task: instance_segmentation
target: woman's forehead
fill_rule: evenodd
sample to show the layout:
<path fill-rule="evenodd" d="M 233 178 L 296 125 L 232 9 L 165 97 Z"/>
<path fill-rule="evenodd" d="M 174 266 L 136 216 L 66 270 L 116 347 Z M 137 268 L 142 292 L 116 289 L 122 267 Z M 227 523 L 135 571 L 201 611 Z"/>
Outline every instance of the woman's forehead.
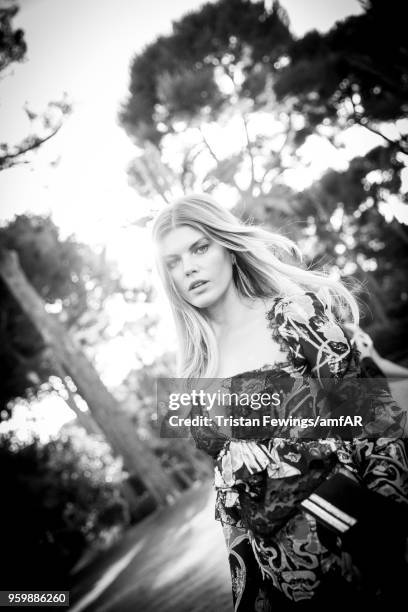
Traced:
<path fill-rule="evenodd" d="M 187 225 L 182 225 L 168 231 L 161 239 L 159 243 L 159 248 L 163 256 L 167 256 L 171 254 L 182 252 L 187 249 L 198 240 L 207 236 L 202 230 L 200 230 Z"/>

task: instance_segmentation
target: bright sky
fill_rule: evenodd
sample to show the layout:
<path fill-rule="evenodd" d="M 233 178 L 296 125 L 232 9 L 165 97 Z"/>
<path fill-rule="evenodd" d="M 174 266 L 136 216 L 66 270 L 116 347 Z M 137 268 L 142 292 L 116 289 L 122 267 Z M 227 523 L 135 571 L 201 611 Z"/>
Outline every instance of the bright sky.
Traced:
<path fill-rule="evenodd" d="M 41 111 L 51 99 L 59 99 L 65 91 L 74 105 L 74 112 L 58 136 L 44 146 L 30 168 L 18 167 L 0 174 L 1 218 L 5 219 L 24 211 L 52 211 L 55 221 L 67 232 L 73 232 L 88 242 L 120 242 L 111 229 L 120 227 L 120 221 L 143 215 L 143 202 L 127 184 L 125 167 L 134 154 L 134 147 L 116 122 L 117 109 L 127 93 L 129 63 L 132 56 L 158 35 L 170 31 L 171 22 L 190 10 L 196 9 L 203 3 L 196 0 L 120 0 L 115 3 L 110 0 L 24 0 L 14 22 L 24 29 L 28 46 L 27 61 L 13 66 L 13 76 L 0 82 L 0 94 L 2 117 L 2 139 L 8 142 L 16 141 L 27 133 L 27 126 L 20 108 L 26 103 L 35 110 Z M 281 3 L 288 9 L 294 31 L 299 35 L 312 27 L 327 29 L 335 20 L 360 9 L 356 0 L 308 0 L 306 9 L 304 0 L 285 0 Z M 48 161 L 56 161 L 57 165 L 50 169 Z M 125 254 L 129 260 L 128 244 Z"/>
<path fill-rule="evenodd" d="M 14 214 L 25 212 L 50 212 L 63 233 L 74 233 L 82 240 L 91 244 L 107 244 L 110 255 L 121 262 L 123 272 L 132 284 L 143 276 L 145 264 L 140 254 L 149 255 L 149 241 L 143 229 L 123 230 L 123 224 L 144 214 L 147 205 L 127 183 L 125 168 L 135 153 L 134 147 L 116 121 L 119 105 L 127 93 L 129 64 L 132 56 L 158 35 L 170 32 L 171 22 L 203 4 L 198 0 L 120 0 L 115 3 L 110 0 L 22 0 L 15 24 L 24 30 L 28 47 L 27 60 L 23 63 L 13 65 L 11 76 L 0 81 L 0 95 L 2 118 L 2 141 L 16 142 L 27 134 L 28 122 L 21 108 L 28 102 L 29 108 L 41 112 L 49 100 L 58 99 L 66 92 L 75 110 L 58 135 L 43 147 L 28 167 L 18 166 L 0 174 L 0 191 L 1 197 L 0 220 L 10 219 Z M 282 5 L 288 10 L 294 32 L 299 35 L 312 28 L 326 30 L 338 19 L 361 10 L 357 0 L 283 0 Z M 315 173 L 320 173 L 329 159 L 333 165 L 339 165 L 339 156 L 333 150 L 312 156 Z M 366 138 L 364 149 L 371 145 L 370 139 Z M 301 184 L 303 178 L 298 174 L 297 179 Z"/>
<path fill-rule="evenodd" d="M 75 233 L 79 239 L 93 245 L 107 245 L 109 255 L 118 261 L 126 281 L 131 285 L 136 284 L 152 261 L 149 235 L 141 228 L 124 229 L 122 225 L 143 215 L 148 205 L 127 185 L 126 166 L 135 153 L 134 147 L 116 121 L 119 105 L 126 95 L 128 83 L 128 71 L 131 58 L 158 35 L 169 32 L 172 21 L 203 4 L 197 0 L 22 0 L 21 9 L 13 23 L 24 30 L 28 49 L 26 61 L 12 66 L 7 77 L 0 81 L 0 99 L 2 119 L 2 142 L 16 142 L 27 134 L 28 124 L 21 109 L 26 102 L 31 110 L 42 112 L 50 100 L 60 99 L 65 91 L 73 105 L 73 112 L 58 135 L 42 148 L 29 166 L 19 166 L 0 173 L 0 221 L 4 222 L 22 212 L 40 213 L 51 212 L 63 235 Z M 336 20 L 362 10 L 356 0 L 282 0 L 281 4 L 288 10 L 294 32 L 299 35 L 313 28 L 327 30 Z M 123 370 L 123 360 L 108 359 L 106 355 L 100 358 L 105 365 L 105 383 L 115 386 L 127 372 Z M 321 172 L 330 157 L 328 151 L 316 157 L 312 144 L 308 155 L 315 160 L 317 171 Z M 366 150 L 373 144 L 367 135 L 363 143 L 357 136 L 354 148 Z"/>

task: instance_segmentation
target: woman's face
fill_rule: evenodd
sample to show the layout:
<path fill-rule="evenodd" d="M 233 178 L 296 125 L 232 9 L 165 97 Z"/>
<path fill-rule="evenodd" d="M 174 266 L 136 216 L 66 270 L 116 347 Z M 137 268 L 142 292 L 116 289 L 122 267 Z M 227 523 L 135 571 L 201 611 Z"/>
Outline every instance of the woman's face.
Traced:
<path fill-rule="evenodd" d="M 231 256 L 228 250 L 214 241 L 198 230 L 186 225 L 184 225 L 169 231 L 159 243 L 160 253 L 165 265 L 179 292 L 188 302 L 198 308 L 205 308 L 210 307 L 219 301 L 233 285 L 232 274 L 232 263 Z"/>

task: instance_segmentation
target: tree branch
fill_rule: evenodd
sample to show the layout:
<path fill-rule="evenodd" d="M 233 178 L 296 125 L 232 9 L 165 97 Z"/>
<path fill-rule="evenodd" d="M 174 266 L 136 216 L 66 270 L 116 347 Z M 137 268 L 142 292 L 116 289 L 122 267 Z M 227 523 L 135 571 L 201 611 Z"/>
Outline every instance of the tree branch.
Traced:
<path fill-rule="evenodd" d="M 287 144 L 288 143 L 292 127 L 292 120 L 291 115 L 288 115 L 288 125 L 286 131 L 281 133 L 277 135 L 285 134 L 285 136 L 282 144 L 276 152 L 275 151 L 276 160 L 279 160 L 274 167 L 266 170 L 263 175 L 261 181 L 261 186 L 265 181 L 267 176 L 271 171 L 278 170 L 277 175 L 275 176 L 280 176 L 283 172 L 288 169 L 287 167 L 282 165 L 282 153 Z"/>
<path fill-rule="evenodd" d="M 44 138 L 36 137 L 28 144 L 24 145 L 21 144 L 16 152 L 12 153 L 5 153 L 2 157 L 0 154 L 0 171 L 9 168 L 18 163 L 24 163 L 26 162 L 15 161 L 17 158 L 29 152 L 38 148 L 43 144 L 55 136 L 62 127 L 62 123 L 60 123 L 53 131 Z"/>
<path fill-rule="evenodd" d="M 248 124 L 247 119 L 245 113 L 243 113 L 242 116 L 246 138 L 247 146 L 247 152 L 249 156 L 251 164 L 251 184 L 250 188 L 251 192 L 256 183 L 255 172 L 255 166 L 253 153 L 252 148 L 252 144 L 250 140 L 248 129 Z"/>
<path fill-rule="evenodd" d="M 391 145 L 396 146 L 400 152 L 408 156 L 408 145 L 404 139 L 398 142 L 390 138 L 372 126 L 368 123 L 363 122 L 360 117 L 355 117 L 354 119 L 357 124 L 371 132 L 379 136 Z"/>
<path fill-rule="evenodd" d="M 206 138 L 202 130 L 201 126 L 197 128 L 200 133 L 202 140 L 211 156 L 217 164 L 221 161 L 219 159 L 217 156 L 209 143 Z"/>

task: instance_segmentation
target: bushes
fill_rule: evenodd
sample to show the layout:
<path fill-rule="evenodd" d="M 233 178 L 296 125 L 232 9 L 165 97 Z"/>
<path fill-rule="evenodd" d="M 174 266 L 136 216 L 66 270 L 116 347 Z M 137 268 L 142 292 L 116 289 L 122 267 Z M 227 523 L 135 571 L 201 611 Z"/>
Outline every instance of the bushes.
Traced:
<path fill-rule="evenodd" d="M 110 531 L 118 535 L 129 522 L 127 505 L 120 493 L 120 485 L 122 477 L 120 462 L 112 457 L 106 444 L 93 436 L 88 436 L 81 428 L 71 427 L 70 433 L 64 432 L 59 437 L 44 444 L 36 437 L 29 444 L 19 442 L 13 434 L 0 436 L 0 460 L 2 467 L 2 498 L 0 515 L 2 530 L 2 552 L 5 570 L 1 581 L 4 588 L 36 589 L 67 588 L 67 577 L 69 571 L 90 544 L 104 544 Z"/>

